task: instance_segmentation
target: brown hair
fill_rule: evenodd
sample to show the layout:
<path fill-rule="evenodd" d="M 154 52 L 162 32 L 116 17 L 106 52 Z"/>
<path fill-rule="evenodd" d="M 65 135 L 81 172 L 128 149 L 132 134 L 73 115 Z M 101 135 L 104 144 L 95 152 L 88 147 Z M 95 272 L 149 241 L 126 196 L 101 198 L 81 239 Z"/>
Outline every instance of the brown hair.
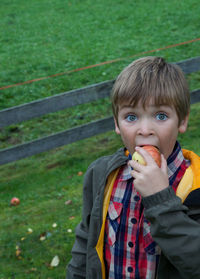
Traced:
<path fill-rule="evenodd" d="M 144 108 L 152 98 L 156 105 L 169 105 L 175 108 L 180 123 L 186 116 L 189 112 L 190 108 L 190 95 L 188 85 L 182 70 L 176 64 L 167 63 L 163 58 L 159 57 L 148 56 L 148 57 L 141 58 L 134 61 L 123 70 L 117 78 L 113 87 L 111 98 L 114 117 L 117 121 L 118 115 L 119 107 L 125 105 L 136 106 L 140 100 Z"/>

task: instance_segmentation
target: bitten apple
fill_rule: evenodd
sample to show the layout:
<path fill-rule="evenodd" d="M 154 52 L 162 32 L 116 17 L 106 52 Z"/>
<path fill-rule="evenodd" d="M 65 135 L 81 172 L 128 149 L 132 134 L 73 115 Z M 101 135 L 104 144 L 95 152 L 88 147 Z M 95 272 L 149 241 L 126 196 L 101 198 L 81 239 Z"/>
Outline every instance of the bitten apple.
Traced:
<path fill-rule="evenodd" d="M 146 163 L 143 157 L 142 158 L 142 154 L 141 156 L 136 150 L 133 154 L 132 158 L 133 160 L 138 162 L 138 163 L 142 165 L 146 165 Z"/>
<path fill-rule="evenodd" d="M 160 168 L 161 166 L 161 156 L 159 151 L 156 147 L 149 145 L 141 147 L 146 150 L 152 157 Z M 146 163 L 143 157 L 136 151 L 136 153 L 135 151 L 132 157 L 132 159 L 143 165 L 146 165 Z"/>
<path fill-rule="evenodd" d="M 20 202 L 19 198 L 15 197 L 13 197 L 10 202 L 10 203 L 12 206 L 16 206 L 20 204 Z"/>

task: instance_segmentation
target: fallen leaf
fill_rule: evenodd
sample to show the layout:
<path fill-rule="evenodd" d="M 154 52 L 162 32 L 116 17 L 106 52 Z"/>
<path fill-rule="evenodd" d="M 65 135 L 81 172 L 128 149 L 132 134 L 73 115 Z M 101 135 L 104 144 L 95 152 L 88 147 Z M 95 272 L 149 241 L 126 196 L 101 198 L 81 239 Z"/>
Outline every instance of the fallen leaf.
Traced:
<path fill-rule="evenodd" d="M 40 234 L 39 239 L 40 241 L 44 241 L 46 238 L 47 233 L 45 232 L 44 232 Z"/>
<path fill-rule="evenodd" d="M 28 228 L 27 233 L 31 234 L 33 231 L 31 228 Z"/>
<path fill-rule="evenodd" d="M 80 170 L 77 175 L 80 176 L 84 175 L 83 174 L 82 170 L 81 172 Z"/>
<path fill-rule="evenodd" d="M 65 205 L 70 205 L 72 202 L 72 200 L 67 200 L 65 203 Z"/>
<path fill-rule="evenodd" d="M 16 251 L 16 255 L 18 258 L 21 254 L 21 251 L 22 250 L 18 249 Z"/>
<path fill-rule="evenodd" d="M 45 236 L 41 236 L 40 239 L 40 241 L 43 241 L 47 238 Z"/>
<path fill-rule="evenodd" d="M 69 220 L 71 220 L 75 219 L 75 216 L 71 216 L 70 215 Z"/>
<path fill-rule="evenodd" d="M 50 266 L 53 267 L 57 267 L 58 266 L 60 261 L 58 256 L 57 255 L 55 256 L 54 257 L 51 262 Z"/>

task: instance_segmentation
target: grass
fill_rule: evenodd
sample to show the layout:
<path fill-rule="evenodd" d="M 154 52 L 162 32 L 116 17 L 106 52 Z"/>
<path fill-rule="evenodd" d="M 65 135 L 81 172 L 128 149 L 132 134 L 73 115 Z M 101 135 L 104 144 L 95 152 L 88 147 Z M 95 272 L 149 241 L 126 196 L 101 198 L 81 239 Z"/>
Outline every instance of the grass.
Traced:
<path fill-rule="evenodd" d="M 1 216 L 2 230 L 0 242 L 0 250 L 1 266 L 0 277 L 7 278 L 13 274 L 17 278 L 50 278 L 64 278 L 65 267 L 70 258 L 70 252 L 74 238 L 74 229 L 76 225 L 80 220 L 82 199 L 82 173 L 84 174 L 89 163 L 93 161 L 96 157 L 101 156 L 107 153 L 107 147 L 109 147 L 109 153 L 113 152 L 119 145 L 119 139 L 116 139 L 111 133 L 106 136 L 101 136 L 81 142 L 69 146 L 30 158 L 0 168 L 1 178 Z M 9 207 L 9 201 L 14 196 L 20 197 L 21 203 L 18 207 Z M 56 268 L 52 269 L 49 265 L 52 259 L 57 254 L 60 259 L 60 265 Z M 20 247 L 21 253 L 20 257 L 16 257 L 16 246 Z M 40 235 L 46 235 L 46 240 L 40 241 Z M 30 234 L 27 233 L 30 227 L 34 231 Z M 66 205 L 65 202 L 71 200 L 72 204 Z M 58 224 L 56 228 L 51 227 L 54 223 Z M 106 149 L 101 149 L 103 145 Z"/>
<path fill-rule="evenodd" d="M 81 1 L 77 0 L 69 1 L 53 0 L 49 1 L 43 0 L 39 2 L 31 1 L 27 4 L 24 0 L 10 1 L 2 0 L 0 13 L 1 33 L 1 42 L 0 46 L 1 56 L 0 72 L 1 76 L 1 86 L 13 84 L 62 72 L 118 58 L 128 57 L 132 55 L 157 48 L 198 38 L 200 29 L 199 16 L 200 8 L 197 0 L 185 1 L 178 1 L 172 0 L 168 1 L 160 0 L 156 2 L 152 0 L 148 1 L 127 1 L 98 0 L 94 2 L 90 0 Z M 113 78 L 119 73 L 124 66 L 131 62 L 132 58 L 127 58 L 120 62 L 72 74 L 49 79 L 35 83 L 3 90 L 0 95 L 0 108 L 4 108 L 45 97 L 76 88 Z M 199 55 L 199 41 L 191 44 L 181 46 L 154 53 L 161 55 L 172 61 L 180 60 Z"/>
<path fill-rule="evenodd" d="M 1 83 L 0 87 L 50 75 L 122 57 L 124 59 L 118 62 L 28 84 L 0 90 L 0 109 L 4 109 L 9 107 L 114 78 L 133 58 L 129 57 L 145 51 L 193 39 L 199 37 L 200 24 L 199 20 L 200 6 L 197 0 L 142 1 L 100 0 L 95 1 L 88 0 L 82 1 L 78 0 L 68 1 L 55 0 L 47 1 L 1 0 L 0 16 L 1 31 L 0 42 L 1 59 L 0 70 Z M 118 136 L 112 132 L 85 140 L 0 167 L 0 187 L 1 199 L 0 208 L 1 212 L 0 219 L 1 226 L 0 239 L 0 278 L 29 278 L 64 278 L 66 265 L 70 258 L 70 253 L 74 238 L 74 228 L 81 218 L 82 192 L 82 186 L 83 176 L 89 164 L 100 156 L 112 153 L 122 145 Z M 106 99 L 91 104 L 81 106 L 8 127 L 0 131 L 0 148 L 7 147 L 37 138 L 105 116 L 111 115 L 110 101 Z M 183 147 L 194 150 L 200 156 L 199 137 L 200 104 L 192 105 L 190 122 L 187 133 L 179 138 Z M 199 55 L 199 41 L 194 43 L 180 46 L 153 53 L 151 55 L 160 55 L 171 61 L 178 61 Z M 187 76 L 191 89 L 199 88 L 200 80 L 200 75 L 198 73 Z M 13 196 L 19 197 L 22 203 L 17 207 L 10 207 L 9 202 Z M 60 262 L 58 266 L 53 269 L 50 265 L 51 261 L 55 255 L 59 256 Z M 31 227 L 32 233 L 28 232 Z M 69 204 L 64 203 L 71 200 Z M 57 226 L 53 227 L 54 222 Z"/>
<path fill-rule="evenodd" d="M 1 60 L 0 71 L 1 83 L 0 87 L 51 75 L 118 58 L 125 58 L 116 63 L 106 64 L 99 67 L 46 79 L 28 84 L 0 90 L 0 109 L 3 109 L 53 95 L 99 82 L 112 79 L 121 71 L 123 67 L 139 56 L 139 53 L 190 40 L 199 37 L 199 13 L 200 8 L 197 0 L 177 2 L 173 0 L 168 1 L 158 0 L 155 5 L 154 0 L 141 2 L 125 1 L 108 1 L 98 1 L 94 3 L 90 0 L 80 1 L 68 1 L 54 0 L 50 1 L 43 0 L 38 3 L 31 1 L 27 4 L 24 0 L 16 1 L 9 1 L 2 0 L 0 12 L 1 33 L 0 42 Z M 112 113 L 108 99 L 93 104 L 45 116 L 38 119 L 5 128 L 0 133 L 0 148 L 8 147 L 14 144 L 19 144 L 53 132 L 61 131 L 66 127 L 70 127 L 84 123 L 90 118 L 91 111 L 95 110 L 91 118 L 97 119 L 101 115 L 107 116 Z M 171 61 L 178 61 L 199 55 L 199 41 L 193 43 L 155 52 L 149 55 L 160 55 Z M 200 78 L 199 73 L 193 75 L 191 89 L 198 88 Z"/>

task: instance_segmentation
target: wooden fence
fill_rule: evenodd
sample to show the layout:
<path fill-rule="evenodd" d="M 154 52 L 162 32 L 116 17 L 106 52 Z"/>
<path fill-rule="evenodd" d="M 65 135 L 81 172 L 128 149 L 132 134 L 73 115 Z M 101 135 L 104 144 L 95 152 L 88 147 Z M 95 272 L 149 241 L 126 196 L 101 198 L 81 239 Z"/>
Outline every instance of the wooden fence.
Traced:
<path fill-rule="evenodd" d="M 32 119 L 47 114 L 82 104 L 87 103 L 108 97 L 110 94 L 111 89 L 115 81 L 113 80 L 92 85 L 84 88 L 83 88 L 67 92 L 21 105 L 13 107 L 0 111 L 0 128 Z M 92 122 L 45 137 L 29 142 L 8 148 L 0 150 L 0 165 L 8 163 L 58 147 L 68 144 L 102 133 L 106 132 L 114 128 L 113 117 L 108 117 Z M 175 64 L 179 65 L 185 74 L 189 74 L 200 71 L 200 57 L 197 57 L 178 62 Z M 195 103 L 200 101 L 200 88 L 191 92 L 191 104 Z"/>

